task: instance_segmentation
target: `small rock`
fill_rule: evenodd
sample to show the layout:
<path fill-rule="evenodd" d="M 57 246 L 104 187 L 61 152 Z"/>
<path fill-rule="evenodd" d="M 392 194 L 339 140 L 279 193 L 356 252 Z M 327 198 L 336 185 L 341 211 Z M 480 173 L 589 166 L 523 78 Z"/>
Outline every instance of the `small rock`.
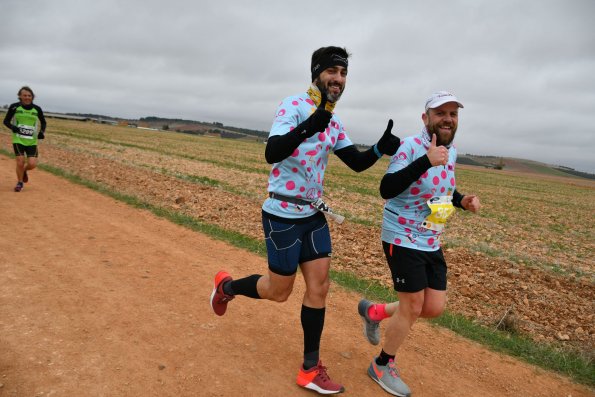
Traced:
<path fill-rule="evenodd" d="M 561 341 L 566 341 L 570 340 L 570 336 L 566 334 L 561 334 L 563 333 L 559 332 L 556 334 L 556 338 Z"/>
<path fill-rule="evenodd" d="M 185 197 L 181 196 L 175 199 L 175 203 L 178 204 L 182 204 L 186 202 L 186 201 Z"/>
<path fill-rule="evenodd" d="M 159 370 L 162 370 L 166 368 L 165 365 L 160 364 L 158 367 Z"/>
<path fill-rule="evenodd" d="M 345 358 L 347 359 L 351 359 L 352 357 L 352 356 L 351 352 L 341 352 L 340 355 Z"/>

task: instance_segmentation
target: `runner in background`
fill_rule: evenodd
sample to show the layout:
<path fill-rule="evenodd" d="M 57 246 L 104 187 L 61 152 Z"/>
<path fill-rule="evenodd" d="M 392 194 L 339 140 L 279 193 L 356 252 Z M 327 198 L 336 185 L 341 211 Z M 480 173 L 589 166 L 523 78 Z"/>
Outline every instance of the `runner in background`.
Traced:
<path fill-rule="evenodd" d="M 18 95 L 19 101 L 10 105 L 3 122 L 5 126 L 13 132 L 12 137 L 13 149 L 15 154 L 16 164 L 17 183 L 14 189 L 15 192 L 19 192 L 23 189 L 24 183 L 28 182 L 28 175 L 27 171 L 33 170 L 37 165 L 38 149 L 38 139 L 44 139 L 44 135 L 46 127 L 46 122 L 41 108 L 32 102 L 35 96 L 31 88 L 24 86 L 19 90 Z"/>
<path fill-rule="evenodd" d="M 383 154 L 394 155 L 400 143 L 399 138 L 391 134 L 392 120 L 376 145 L 361 153 L 349 139 L 341 121 L 333 110 L 345 88 L 349 55 L 346 49 L 337 47 L 323 47 L 313 53 L 311 61 L 311 84 L 306 92 L 285 98 L 278 107 L 265 150 L 266 161 L 272 165 L 268 187 L 269 197 L 262 206 L 262 220 L 268 256 L 268 273 L 264 275 L 256 274 L 235 280 L 224 270 L 216 275 L 210 303 L 216 314 L 222 316 L 226 311 L 228 302 L 238 295 L 280 302 L 286 301 L 291 294 L 299 265 L 306 284 L 300 315 L 304 338 L 303 362 L 298 371 L 297 384 L 325 395 L 344 391 L 343 386 L 331 380 L 320 358 L 319 351 L 325 316 L 326 299 L 329 288 L 329 272 L 331 257 L 331 239 L 326 218 L 312 203 L 323 196 L 324 177 L 330 153 L 334 152 L 348 167 L 357 172 L 369 169 Z"/>
<path fill-rule="evenodd" d="M 382 319 L 388 318 L 383 347 L 379 354 L 371 363 L 368 369 L 368 375 L 390 394 L 401 396 L 410 396 L 410 390 L 400 377 L 395 361 L 395 356 L 417 319 L 437 317 L 443 312 L 446 303 L 447 267 L 441 247 L 440 239 L 447 219 L 456 207 L 476 213 L 480 208 L 479 198 L 472 195 L 462 195 L 456 189 L 455 177 L 456 149 L 452 143 L 458 127 L 458 112 L 463 106 L 454 95 L 444 91 L 434 93 L 427 101 L 421 118 L 425 125 L 420 134 L 404 139 L 396 155 L 392 157 L 387 171 L 380 184 L 381 196 L 387 200 L 384 209 L 382 232 L 383 249 L 393 278 L 394 288 L 398 293 L 399 302 L 387 304 L 375 304 L 366 300 L 359 301 L 358 311 L 364 322 L 364 334 L 372 345 L 380 344 L 379 324 Z"/>

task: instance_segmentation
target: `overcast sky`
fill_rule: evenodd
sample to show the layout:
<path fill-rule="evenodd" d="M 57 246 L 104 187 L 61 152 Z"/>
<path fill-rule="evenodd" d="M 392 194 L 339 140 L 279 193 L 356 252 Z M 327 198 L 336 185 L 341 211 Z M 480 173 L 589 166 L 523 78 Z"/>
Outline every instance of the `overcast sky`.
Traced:
<path fill-rule="evenodd" d="M 333 1 L 168 1 L 0 0 L 0 105 L 15 102 L 19 87 L 30 84 L 36 94 L 35 102 L 47 112 L 95 113 L 127 118 L 155 116 L 198 120 L 269 131 L 276 108 L 282 98 L 305 91 L 310 82 L 310 56 L 315 49 L 329 45 L 346 47 L 351 54 L 346 89 L 336 109 L 354 143 L 373 144 L 380 137 L 390 117 L 395 121 L 394 133 L 402 137 L 417 133 L 422 126 L 421 117 L 425 100 L 434 90 L 451 90 L 465 105 L 460 114 L 456 143 L 460 153 L 468 153 L 526 158 L 595 173 L 595 0 L 567 0 Z"/>

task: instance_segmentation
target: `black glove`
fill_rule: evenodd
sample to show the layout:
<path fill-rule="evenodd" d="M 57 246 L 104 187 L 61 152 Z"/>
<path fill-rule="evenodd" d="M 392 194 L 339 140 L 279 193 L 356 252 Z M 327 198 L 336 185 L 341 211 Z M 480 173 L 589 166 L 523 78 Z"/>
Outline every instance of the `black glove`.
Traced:
<path fill-rule="evenodd" d="M 19 127 L 13 125 L 11 128 L 11 129 L 13 133 L 17 133 L 17 135 L 20 131 Z"/>
<path fill-rule="evenodd" d="M 309 138 L 316 134 L 325 130 L 328 126 L 332 117 L 332 113 L 326 110 L 325 106 L 327 102 L 327 96 L 325 92 L 321 92 L 321 102 L 314 113 L 307 119 L 303 122 L 298 125 L 294 130 L 300 136 L 305 138 Z"/>
<path fill-rule="evenodd" d="M 393 125 L 393 121 L 391 118 L 388 123 L 387 128 L 382 136 L 376 145 L 379 152 L 385 155 L 393 156 L 396 152 L 400 145 L 400 137 L 394 136 L 391 132 Z"/>
<path fill-rule="evenodd" d="M 44 133 L 43 131 L 39 131 L 38 135 L 38 139 L 44 139 L 45 137 Z"/>

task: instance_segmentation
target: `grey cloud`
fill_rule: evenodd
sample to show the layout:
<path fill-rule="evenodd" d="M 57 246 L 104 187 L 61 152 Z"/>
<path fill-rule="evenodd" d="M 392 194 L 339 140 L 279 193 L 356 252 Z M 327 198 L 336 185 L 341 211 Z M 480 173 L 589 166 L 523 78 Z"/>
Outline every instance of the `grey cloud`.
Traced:
<path fill-rule="evenodd" d="M 460 152 L 522 157 L 571 166 L 595 173 L 595 135 L 589 115 L 595 106 L 595 31 L 590 20 L 595 13 L 595 2 L 588 0 L 544 0 L 481 2 L 469 0 L 416 2 L 392 1 L 324 3 L 313 6 L 268 0 L 255 3 L 238 1 L 120 1 L 85 2 L 66 0 L 24 2 L 9 0 L 2 3 L 3 15 L 21 15 L 26 8 L 33 8 L 24 27 L 16 18 L 6 18 L 0 29 L 0 104 L 14 102 L 19 86 L 29 83 L 36 91 L 38 103 L 46 109 L 67 112 L 93 112 L 135 118 L 151 115 L 212 121 L 268 131 L 276 106 L 284 96 L 304 91 L 309 83 L 310 54 L 317 48 L 328 44 L 346 46 L 352 53 L 347 88 L 337 110 L 354 142 L 375 143 L 391 117 L 395 120 L 395 130 L 401 137 L 417 132 L 421 126 L 420 116 L 426 96 L 438 89 L 451 90 L 464 102 L 457 141 Z"/>

